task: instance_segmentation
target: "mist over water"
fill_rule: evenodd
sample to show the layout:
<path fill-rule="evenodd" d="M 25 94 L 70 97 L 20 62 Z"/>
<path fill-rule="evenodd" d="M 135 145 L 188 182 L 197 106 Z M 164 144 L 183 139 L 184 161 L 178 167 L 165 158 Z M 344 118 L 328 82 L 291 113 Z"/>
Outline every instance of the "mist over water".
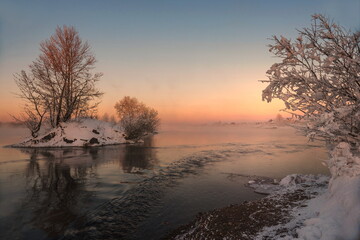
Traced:
<path fill-rule="evenodd" d="M 246 124 L 248 125 L 210 126 L 164 126 L 159 134 L 148 138 L 142 144 L 109 146 L 93 148 L 39 149 L 22 149 L 0 148 L 0 239 L 108 239 L 113 238 L 136 239 L 158 239 L 173 229 L 188 222 L 199 212 L 262 197 L 244 186 L 252 175 L 276 178 L 280 178 L 292 173 L 328 174 L 321 161 L 327 159 L 327 153 L 322 143 L 310 142 L 290 127 L 277 127 L 264 125 Z M 0 128 L 0 144 L 5 145 L 20 141 L 26 134 L 24 129 Z"/>

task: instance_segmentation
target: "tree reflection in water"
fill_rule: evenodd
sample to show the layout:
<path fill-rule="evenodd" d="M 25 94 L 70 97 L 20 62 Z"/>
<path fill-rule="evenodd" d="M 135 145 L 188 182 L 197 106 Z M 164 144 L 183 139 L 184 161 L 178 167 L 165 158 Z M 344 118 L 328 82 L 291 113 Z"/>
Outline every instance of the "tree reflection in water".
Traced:
<path fill-rule="evenodd" d="M 29 155 L 29 160 L 26 164 L 24 174 L 26 182 L 25 187 L 25 196 L 23 196 L 21 207 L 16 211 L 14 221 L 7 223 L 8 228 L 0 237 L 6 237 L 10 239 L 21 238 L 25 235 L 30 234 L 39 239 L 58 238 L 72 222 L 84 215 L 87 211 L 91 210 L 90 206 L 95 207 L 92 203 L 96 197 L 96 188 L 89 188 L 89 181 L 96 179 L 101 179 L 106 182 L 106 176 L 99 176 L 98 169 L 105 163 L 122 168 L 119 172 L 119 179 L 126 178 L 126 174 L 141 173 L 142 171 L 152 169 L 157 162 L 156 153 L 152 147 L 152 142 L 151 138 L 141 145 L 122 145 L 93 148 L 49 149 L 20 149 Z"/>
<path fill-rule="evenodd" d="M 153 169 L 154 165 L 157 164 L 156 152 L 153 146 L 152 138 L 147 138 L 142 146 L 137 145 L 127 145 L 123 146 L 123 154 L 119 156 L 124 156 L 120 160 L 122 164 L 122 168 L 124 172 L 129 173 L 141 173 L 145 170 Z"/>
<path fill-rule="evenodd" d="M 63 232 L 68 224 L 81 215 L 81 204 L 92 194 L 85 189 L 85 179 L 94 172 L 93 166 L 74 165 L 74 166 L 64 163 L 64 158 L 70 155 L 75 156 L 80 150 L 70 151 L 66 150 L 26 149 L 30 156 L 30 160 L 25 170 L 26 182 L 26 196 L 22 207 L 26 210 L 32 209 L 28 221 L 32 226 L 45 232 L 48 237 L 54 237 Z M 81 151 L 82 155 L 87 152 Z"/>

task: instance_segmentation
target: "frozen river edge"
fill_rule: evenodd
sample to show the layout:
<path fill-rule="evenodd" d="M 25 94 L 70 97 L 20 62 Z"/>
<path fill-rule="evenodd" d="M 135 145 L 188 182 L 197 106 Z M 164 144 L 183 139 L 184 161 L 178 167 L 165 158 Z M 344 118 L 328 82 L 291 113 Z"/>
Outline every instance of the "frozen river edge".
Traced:
<path fill-rule="evenodd" d="M 266 183 L 268 184 L 261 184 L 256 181 L 250 181 L 249 186 L 254 188 L 255 192 L 260 192 L 267 193 L 272 191 L 269 195 L 261 199 L 252 201 L 246 201 L 240 204 L 232 205 L 219 209 L 204 213 L 198 214 L 195 220 L 190 223 L 179 228 L 166 237 L 165 239 L 282 239 L 292 239 L 298 237 L 297 230 L 302 227 L 304 220 L 316 216 L 318 213 L 311 211 L 311 200 L 324 193 L 327 189 L 329 177 L 320 175 L 297 175 L 293 174 L 286 177 L 278 184 Z"/>

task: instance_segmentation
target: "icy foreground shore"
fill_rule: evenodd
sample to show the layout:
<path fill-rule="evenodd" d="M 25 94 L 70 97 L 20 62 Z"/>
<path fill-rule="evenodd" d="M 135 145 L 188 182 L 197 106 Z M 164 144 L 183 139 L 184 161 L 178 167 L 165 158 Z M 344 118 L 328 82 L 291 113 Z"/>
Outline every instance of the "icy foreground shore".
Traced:
<path fill-rule="evenodd" d="M 126 141 L 120 128 L 120 127 L 111 123 L 98 120 L 94 119 L 85 118 L 74 121 L 71 121 L 66 123 L 62 123 L 59 127 L 49 130 L 35 138 L 31 138 L 27 139 L 20 143 L 11 145 L 11 147 L 77 147 L 98 146 L 118 144 L 127 142 Z"/>
<path fill-rule="evenodd" d="M 359 154 L 359 149 L 352 149 L 348 143 L 340 142 L 331 152 L 331 156 L 327 163 L 332 176 L 326 193 L 321 196 L 310 201 L 309 204 L 308 212 L 317 212 L 316 216 L 305 220 L 304 225 L 298 232 L 300 239 L 326 239 L 331 240 L 335 239 L 356 240 L 360 239 L 360 157 L 353 152 Z"/>
<path fill-rule="evenodd" d="M 278 183 L 266 183 L 257 179 L 249 181 L 249 185 L 257 192 L 269 195 L 259 200 L 233 205 L 206 213 L 199 214 L 193 222 L 176 230 L 167 239 L 264 239 L 277 239 L 288 240 L 292 239 L 311 240 L 319 239 L 326 240 L 358 240 L 360 227 L 360 177 L 340 177 L 331 179 L 327 176 L 319 175 L 306 175 L 292 174 L 284 178 Z"/>
<path fill-rule="evenodd" d="M 280 239 L 285 240 L 296 239 L 313 240 L 317 239 L 326 240 L 359 240 L 360 226 L 360 178 L 344 176 L 330 179 L 329 186 L 326 185 L 327 177 L 319 177 L 308 175 L 294 175 L 287 176 L 279 183 L 280 189 L 273 192 L 272 196 L 277 195 L 280 197 L 285 193 L 304 187 L 309 191 L 315 193 L 315 192 L 320 194 L 300 203 L 289 212 L 289 220 L 285 223 L 275 225 L 263 228 L 256 236 L 255 239 Z"/>
<path fill-rule="evenodd" d="M 300 208 L 304 208 L 309 200 L 323 194 L 326 190 L 329 178 L 325 176 L 303 175 L 297 175 L 293 174 L 285 178 L 279 183 L 258 178 L 249 181 L 249 187 L 253 187 L 256 192 L 270 194 L 259 200 L 245 202 L 198 215 L 195 221 L 175 231 L 173 234 L 169 235 L 167 239 L 244 239 L 248 240 L 259 239 L 277 239 L 287 236 L 295 236 L 297 228 L 301 227 L 301 220 L 311 216 L 293 216 L 292 212 Z M 287 225 L 290 221 L 292 223 Z"/>

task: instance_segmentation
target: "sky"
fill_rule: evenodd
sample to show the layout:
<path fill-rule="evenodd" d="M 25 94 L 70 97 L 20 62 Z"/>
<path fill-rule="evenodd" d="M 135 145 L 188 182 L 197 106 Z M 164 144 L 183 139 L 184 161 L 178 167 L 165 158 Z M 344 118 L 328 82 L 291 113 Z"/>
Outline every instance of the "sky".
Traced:
<path fill-rule="evenodd" d="M 305 0 L 301 1 L 285 0 L 262 1 L 208 0 L 145 0 L 141 1 L 133 0 L 124 1 L 66 0 L 0 0 L 0 121 L 11 121 L 11 115 L 20 114 L 22 101 L 14 95 L 18 90 L 13 78 L 14 74 L 27 69 L 29 64 L 40 54 L 39 44 L 51 36 L 57 26 L 70 25 L 76 28 L 81 38 L 89 43 L 97 61 L 94 72 L 100 72 L 104 74 L 97 86 L 105 93 L 99 106 L 99 115 L 106 113 L 115 115 L 114 106 L 117 101 L 125 96 L 131 96 L 158 110 L 162 122 L 187 122 L 244 121 L 267 120 L 274 117 L 284 106 L 280 101 L 268 103 L 262 101 L 261 94 L 266 85 L 258 81 L 266 78 L 266 72 L 272 64 L 278 61 L 268 50 L 269 38 L 274 35 L 281 35 L 292 38 L 296 37 L 296 30 L 310 25 L 311 15 L 317 13 L 324 14 L 346 28 L 353 30 L 360 30 L 360 0 Z"/>

